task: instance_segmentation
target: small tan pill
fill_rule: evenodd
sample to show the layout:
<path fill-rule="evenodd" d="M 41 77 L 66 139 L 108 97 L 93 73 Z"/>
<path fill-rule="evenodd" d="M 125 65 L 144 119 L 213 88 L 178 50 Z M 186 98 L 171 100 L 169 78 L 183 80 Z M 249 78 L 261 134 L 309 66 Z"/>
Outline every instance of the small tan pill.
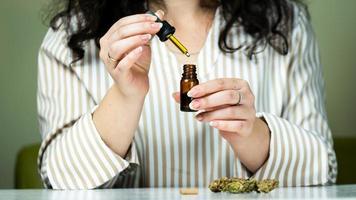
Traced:
<path fill-rule="evenodd" d="M 196 188 L 181 188 L 180 190 L 180 194 L 183 195 L 197 195 L 198 193 L 198 189 Z"/>

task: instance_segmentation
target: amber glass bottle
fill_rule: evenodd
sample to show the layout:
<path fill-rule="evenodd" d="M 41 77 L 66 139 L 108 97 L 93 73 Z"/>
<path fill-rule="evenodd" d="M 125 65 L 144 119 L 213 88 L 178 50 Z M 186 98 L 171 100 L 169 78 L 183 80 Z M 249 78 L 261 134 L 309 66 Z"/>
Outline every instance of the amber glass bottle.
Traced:
<path fill-rule="evenodd" d="M 194 112 L 196 111 L 191 109 L 190 110 L 189 105 L 193 99 L 192 98 L 187 96 L 187 94 L 192 87 L 199 84 L 199 82 L 197 78 L 196 70 L 196 66 L 192 64 L 187 64 L 183 66 L 183 71 L 182 78 L 180 82 L 180 110 L 184 112 Z"/>

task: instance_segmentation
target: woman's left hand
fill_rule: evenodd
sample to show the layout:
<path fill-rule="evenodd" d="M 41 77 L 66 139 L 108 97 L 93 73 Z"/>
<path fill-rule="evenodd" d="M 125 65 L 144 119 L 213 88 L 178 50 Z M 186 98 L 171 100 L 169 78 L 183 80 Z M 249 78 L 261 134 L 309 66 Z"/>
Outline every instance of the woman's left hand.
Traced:
<path fill-rule="evenodd" d="M 256 120 L 256 113 L 254 105 L 255 98 L 247 81 L 235 78 L 222 78 L 205 82 L 192 88 L 187 95 L 191 96 L 194 99 L 190 105 L 191 109 L 200 111 L 196 116 L 196 119 L 202 122 L 210 122 L 209 124 L 213 127 L 219 129 L 221 135 L 227 139 L 232 136 L 231 133 L 235 135 L 247 137 L 251 134 Z M 174 93 L 174 97 L 176 101 L 179 101 L 179 93 Z"/>
<path fill-rule="evenodd" d="M 199 111 L 195 118 L 202 122 L 208 122 L 213 127 L 219 130 L 220 135 L 229 142 L 235 154 L 249 171 L 253 173 L 257 171 L 267 159 L 269 153 L 270 131 L 266 123 L 260 118 L 256 117 L 255 102 L 255 98 L 247 81 L 235 78 L 222 78 L 208 81 L 194 87 L 188 92 L 188 96 L 195 98 L 190 105 L 191 109 Z M 179 102 L 179 93 L 174 93 L 173 95 L 176 101 Z"/>

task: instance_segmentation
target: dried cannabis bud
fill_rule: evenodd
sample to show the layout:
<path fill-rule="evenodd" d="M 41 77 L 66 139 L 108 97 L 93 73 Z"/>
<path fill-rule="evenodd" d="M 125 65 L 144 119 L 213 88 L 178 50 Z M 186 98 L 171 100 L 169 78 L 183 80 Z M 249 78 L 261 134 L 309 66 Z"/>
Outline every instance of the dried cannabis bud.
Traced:
<path fill-rule="evenodd" d="M 266 193 L 271 191 L 277 187 L 278 187 L 278 181 L 276 180 L 270 179 L 259 181 L 257 181 L 254 179 L 230 178 L 224 177 L 223 178 L 215 180 L 210 183 L 209 188 L 212 192 L 220 192 L 239 193 L 243 193 L 255 191 L 258 192 L 264 192 Z"/>
<path fill-rule="evenodd" d="M 230 178 L 230 183 L 228 183 L 225 187 L 225 191 L 232 193 L 240 193 L 251 192 L 256 190 L 256 180 L 252 179 L 248 179 L 232 178 L 231 180 Z"/>
<path fill-rule="evenodd" d="M 258 192 L 262 192 L 267 193 L 271 191 L 277 187 L 278 187 L 278 183 L 279 184 L 277 180 L 271 179 L 267 179 L 265 180 L 259 181 L 257 184 Z"/>
<path fill-rule="evenodd" d="M 223 178 L 212 181 L 209 186 L 209 189 L 214 192 L 218 192 L 225 191 L 226 185 L 230 183 L 230 179 L 226 178 L 228 177 L 223 177 Z"/>

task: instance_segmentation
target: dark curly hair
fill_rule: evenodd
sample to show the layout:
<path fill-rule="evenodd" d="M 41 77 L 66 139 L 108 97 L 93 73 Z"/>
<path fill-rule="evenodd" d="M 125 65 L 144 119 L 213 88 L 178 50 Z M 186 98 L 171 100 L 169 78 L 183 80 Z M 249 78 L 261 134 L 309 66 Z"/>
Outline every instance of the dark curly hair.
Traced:
<path fill-rule="evenodd" d="M 223 15 L 226 22 L 219 36 L 219 48 L 226 53 L 231 53 L 241 49 L 244 45 L 234 47 L 229 44 L 227 38 L 230 31 L 235 27 L 234 24 L 237 23 L 242 26 L 244 31 L 255 39 L 249 44 L 245 44 L 250 59 L 253 55 L 257 53 L 257 46 L 261 45 L 265 47 L 269 45 L 283 56 L 289 53 L 289 40 L 293 22 L 293 2 L 303 6 L 302 0 L 201 0 L 201 5 L 207 7 L 214 7 L 221 6 Z M 145 0 L 58 0 L 52 3 L 54 14 L 50 21 L 50 25 L 55 31 L 62 25 L 68 34 L 68 46 L 74 53 L 79 61 L 84 55 L 83 42 L 94 39 L 99 48 L 99 40 L 116 21 L 123 17 L 134 14 L 143 13 L 147 11 L 148 3 L 153 1 L 163 3 L 162 0 L 150 0 L 149 2 Z M 73 18 L 76 20 L 75 28 L 72 27 Z"/>

